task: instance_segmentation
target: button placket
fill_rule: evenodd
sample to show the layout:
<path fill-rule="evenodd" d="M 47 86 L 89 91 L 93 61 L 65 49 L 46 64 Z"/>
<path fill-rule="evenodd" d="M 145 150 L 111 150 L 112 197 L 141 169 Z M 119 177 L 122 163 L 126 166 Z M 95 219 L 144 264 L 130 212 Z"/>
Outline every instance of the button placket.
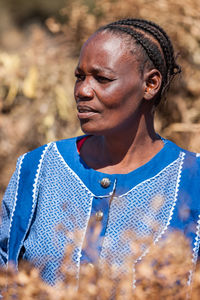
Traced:
<path fill-rule="evenodd" d="M 109 177 L 98 177 L 98 183 L 97 190 L 100 195 L 95 195 L 93 199 L 92 204 L 91 212 L 89 222 L 88 222 L 85 236 L 83 246 L 81 253 L 82 254 L 81 259 L 81 263 L 88 262 L 95 262 L 100 255 L 105 234 L 107 226 L 108 221 L 110 201 L 115 193 L 116 183 L 116 179 L 112 181 L 112 177 L 108 178 Z M 94 185 L 94 180 L 93 183 Z"/>
<path fill-rule="evenodd" d="M 109 198 L 107 197 L 104 198 L 94 197 L 93 202 L 91 214 L 90 218 L 86 232 L 85 238 L 83 244 L 87 246 L 82 249 L 82 254 L 81 261 L 83 262 L 87 261 L 89 262 L 93 262 L 99 257 L 103 240 L 102 237 L 104 236 L 106 228 L 108 216 L 109 208 Z"/>

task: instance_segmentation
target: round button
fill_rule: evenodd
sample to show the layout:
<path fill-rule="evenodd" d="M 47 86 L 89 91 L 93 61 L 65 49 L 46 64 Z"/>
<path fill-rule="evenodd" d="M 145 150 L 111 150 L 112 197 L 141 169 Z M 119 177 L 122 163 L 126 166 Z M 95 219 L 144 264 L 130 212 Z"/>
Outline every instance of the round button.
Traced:
<path fill-rule="evenodd" d="M 101 186 L 104 188 L 105 188 L 109 187 L 111 183 L 109 178 L 103 178 L 100 182 Z"/>
<path fill-rule="evenodd" d="M 95 217 L 97 221 L 101 221 L 103 218 L 103 212 L 101 211 L 97 211 L 95 215 Z"/>
<path fill-rule="evenodd" d="M 88 263 L 89 268 L 94 269 L 94 265 L 92 263 Z"/>

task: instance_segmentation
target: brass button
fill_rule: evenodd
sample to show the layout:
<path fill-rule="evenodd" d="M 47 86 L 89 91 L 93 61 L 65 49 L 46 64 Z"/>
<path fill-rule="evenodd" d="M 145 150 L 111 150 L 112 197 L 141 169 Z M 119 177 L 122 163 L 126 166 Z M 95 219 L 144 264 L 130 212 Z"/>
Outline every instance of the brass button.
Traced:
<path fill-rule="evenodd" d="M 95 217 L 97 221 L 101 221 L 103 218 L 103 212 L 101 211 L 97 211 L 95 215 Z"/>
<path fill-rule="evenodd" d="M 92 263 L 88 263 L 89 268 L 94 269 L 94 265 Z"/>
<path fill-rule="evenodd" d="M 111 183 L 109 178 L 103 178 L 100 182 L 101 186 L 104 188 L 105 188 L 109 187 Z"/>

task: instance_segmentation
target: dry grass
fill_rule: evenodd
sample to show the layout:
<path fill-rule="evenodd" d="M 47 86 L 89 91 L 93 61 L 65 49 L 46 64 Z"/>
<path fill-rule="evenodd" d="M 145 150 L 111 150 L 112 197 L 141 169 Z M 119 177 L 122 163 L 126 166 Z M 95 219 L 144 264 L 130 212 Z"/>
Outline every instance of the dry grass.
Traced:
<path fill-rule="evenodd" d="M 66 255 L 61 270 L 64 275 L 64 280 L 53 287 L 46 285 L 40 278 L 39 272 L 34 268 L 29 266 L 27 263 L 21 266 L 18 274 L 11 268 L 7 271 L 1 269 L 0 278 L 0 289 L 3 290 L 7 284 L 7 289 L 3 291 L 4 299 L 12 299 L 14 294 L 17 299 L 28 300 L 38 299 L 47 300 L 70 300 L 97 299 L 106 300 L 114 297 L 119 300 L 124 299 L 145 300 L 149 299 L 178 300 L 186 299 L 186 295 L 190 295 L 192 300 L 198 300 L 200 291 L 200 269 L 198 267 L 193 280 L 192 290 L 187 286 L 188 276 L 188 272 L 191 268 L 191 252 L 188 241 L 183 237 L 181 233 L 177 232 L 172 234 L 166 239 L 151 247 L 148 254 L 139 262 L 133 266 L 134 257 L 130 257 L 124 266 L 126 271 L 122 273 L 116 272 L 115 267 L 104 264 L 93 266 L 89 265 L 83 265 L 80 270 L 80 278 L 78 287 L 73 271 L 66 271 L 70 263 L 70 257 Z M 134 245 L 133 249 L 136 254 L 137 247 Z M 69 247 L 66 252 L 69 253 Z M 132 286 L 135 281 L 135 287 Z M 136 270 L 133 272 L 134 266 Z"/>

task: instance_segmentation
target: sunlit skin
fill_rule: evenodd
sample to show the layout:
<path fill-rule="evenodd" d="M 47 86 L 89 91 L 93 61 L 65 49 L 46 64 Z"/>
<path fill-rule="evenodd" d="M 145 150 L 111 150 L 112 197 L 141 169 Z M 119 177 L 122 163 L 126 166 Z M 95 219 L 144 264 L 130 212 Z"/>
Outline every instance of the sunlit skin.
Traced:
<path fill-rule="evenodd" d="M 74 92 L 77 108 L 82 130 L 86 133 L 94 135 L 86 141 L 82 147 L 80 155 L 89 167 L 105 173 L 127 173 L 139 167 L 147 162 L 163 147 L 163 143 L 156 135 L 153 124 L 153 98 L 159 90 L 162 79 L 159 71 L 155 69 L 151 70 L 144 70 L 143 75 L 139 70 L 139 63 L 137 59 L 130 51 L 130 49 L 121 37 L 109 32 L 101 32 L 93 35 L 84 45 L 81 51 L 79 61 L 75 71 L 76 81 Z"/>

